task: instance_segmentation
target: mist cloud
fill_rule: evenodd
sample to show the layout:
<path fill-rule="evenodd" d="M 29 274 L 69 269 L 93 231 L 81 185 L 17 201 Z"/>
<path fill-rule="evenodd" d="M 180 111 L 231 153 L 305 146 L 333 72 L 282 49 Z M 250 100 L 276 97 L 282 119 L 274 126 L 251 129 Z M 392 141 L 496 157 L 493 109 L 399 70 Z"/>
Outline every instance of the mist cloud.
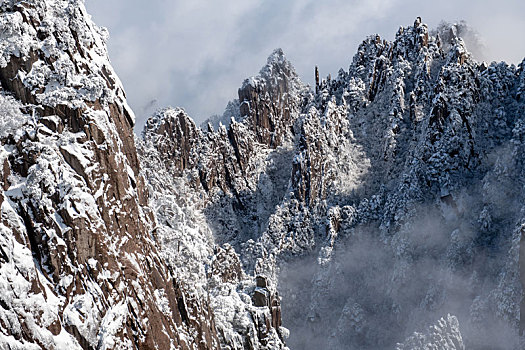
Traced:
<path fill-rule="evenodd" d="M 452 22 L 463 19 L 478 31 L 487 49 L 484 58 L 488 60 L 504 60 L 518 64 L 525 55 L 525 42 L 519 38 L 525 30 L 525 3 L 520 0 L 502 2 L 486 1 L 447 0 L 429 3 L 412 0 L 330 0 L 321 2 L 309 0 L 276 1 L 272 0 L 181 1 L 154 0 L 146 2 L 137 0 L 87 0 L 86 5 L 97 24 L 108 27 L 110 34 L 109 49 L 113 65 L 124 82 L 130 104 L 138 115 L 137 128 L 141 129 L 145 118 L 152 110 L 151 100 L 159 101 L 153 106 L 162 107 L 168 105 L 184 107 L 194 119 L 200 122 L 212 114 L 221 114 L 227 102 L 237 96 L 237 89 L 246 77 L 256 74 L 274 48 L 281 47 L 305 82 L 313 83 L 313 67 L 318 64 L 322 76 L 335 75 L 340 68 L 347 69 L 359 43 L 369 34 L 377 33 L 391 40 L 400 25 L 410 25 L 418 15 L 431 27 L 436 27 L 442 19 Z"/>

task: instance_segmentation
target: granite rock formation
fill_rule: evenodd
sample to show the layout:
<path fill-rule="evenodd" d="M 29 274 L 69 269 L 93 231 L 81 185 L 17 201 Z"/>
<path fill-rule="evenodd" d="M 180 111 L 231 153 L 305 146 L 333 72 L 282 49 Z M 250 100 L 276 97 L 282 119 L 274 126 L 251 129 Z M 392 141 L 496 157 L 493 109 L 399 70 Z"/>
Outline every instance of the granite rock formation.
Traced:
<path fill-rule="evenodd" d="M 520 349 L 523 344 L 524 235 L 525 61 L 519 66 L 474 61 L 461 35 L 469 32 L 464 25 L 442 25 L 432 32 L 419 18 L 410 26 L 400 28 L 393 42 L 371 35 L 361 44 L 348 69 L 322 80 L 315 68 L 315 90 L 303 84 L 280 48 L 272 53 L 258 75 L 245 80 L 224 114 L 198 127 L 182 108 L 159 109 L 148 121 L 140 138 L 133 135 L 134 115 L 127 104 L 124 90 L 108 59 L 105 44 L 107 33 L 93 24 L 81 0 L 0 0 L 0 349 L 260 349 L 339 349 L 343 346 L 364 349 L 483 348 Z"/>
<path fill-rule="evenodd" d="M 189 154 L 189 162 L 181 173 L 180 162 L 164 161 L 167 177 L 174 186 L 165 195 L 184 193 L 175 206 L 185 222 L 177 228 L 166 227 L 164 237 L 174 235 L 182 238 L 189 227 L 202 233 L 192 237 L 207 237 L 208 247 L 226 244 L 235 251 L 251 287 L 240 284 L 237 290 L 248 295 L 256 305 L 264 306 L 272 295 L 254 285 L 253 276 L 264 275 L 279 291 L 283 323 L 290 331 L 289 345 L 296 349 L 340 348 L 341 344 L 361 349 L 393 349 L 398 344 L 433 344 L 422 335 L 411 336 L 438 322 L 436 333 L 453 348 L 520 348 L 520 304 L 523 296 L 520 274 L 520 243 L 523 221 L 523 171 L 524 65 L 476 62 L 460 35 L 465 32 L 464 25 L 442 25 L 432 33 L 419 18 L 410 26 L 400 28 L 393 42 L 372 35 L 361 44 L 347 71 L 341 70 L 336 78 L 316 79 L 316 92 L 301 83 L 280 50 L 274 51 L 259 76 L 246 80 L 224 115 L 205 128 L 185 127 L 190 121 L 182 109 L 164 109 L 150 119 L 143 134 L 143 164 L 152 153 L 156 163 L 162 163 L 163 146 L 171 141 L 168 154 Z M 171 137 L 161 133 L 163 123 L 180 125 Z M 161 183 L 165 177 L 158 177 L 145 168 L 147 182 Z M 175 144 L 183 145 L 180 150 L 170 148 Z M 227 122 L 228 112 L 235 118 Z"/>
<path fill-rule="evenodd" d="M 149 234 L 154 226 L 154 215 L 148 207 L 146 189 L 140 171 L 133 135 L 134 116 L 127 104 L 122 86 L 109 63 L 105 45 L 106 32 L 93 24 L 81 1 L 35 0 L 31 1 L 1 1 L 0 6 L 1 35 L 0 40 L 0 100 L 3 126 L 0 151 L 2 168 L 0 243 L 0 347 L 12 349 L 111 349 L 196 348 L 215 348 L 218 339 L 206 301 L 186 302 L 184 288 L 170 271 Z"/>

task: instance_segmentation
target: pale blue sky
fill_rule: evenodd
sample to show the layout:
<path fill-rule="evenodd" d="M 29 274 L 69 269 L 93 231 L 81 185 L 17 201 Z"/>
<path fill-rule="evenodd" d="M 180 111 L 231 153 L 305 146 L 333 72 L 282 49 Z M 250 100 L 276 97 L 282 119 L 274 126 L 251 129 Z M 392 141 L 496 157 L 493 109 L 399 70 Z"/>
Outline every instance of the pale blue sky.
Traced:
<path fill-rule="evenodd" d="M 224 0 L 220 1 L 200 0 L 173 1 L 163 0 L 86 0 L 86 6 L 97 24 L 108 28 L 110 33 L 109 50 L 113 65 L 123 82 L 131 105 L 137 116 L 138 129 L 142 127 L 146 116 L 156 108 L 169 105 L 183 107 L 199 123 L 212 114 L 221 114 L 228 101 L 237 97 L 237 89 L 245 78 L 257 73 L 272 50 L 280 46 L 294 65 L 303 80 L 310 84 L 313 80 L 314 65 L 318 65 L 322 76 L 333 75 L 341 68 L 347 69 L 359 43 L 368 35 L 377 33 L 391 40 L 400 25 L 410 25 L 418 15 L 432 28 L 442 20 L 450 21 L 465 20 L 478 31 L 486 47 L 484 60 L 503 60 L 518 64 L 525 56 L 525 0 L 477 1 L 455 0 L 428 1 L 414 0 L 333 0 L 320 1 L 308 0 Z"/>

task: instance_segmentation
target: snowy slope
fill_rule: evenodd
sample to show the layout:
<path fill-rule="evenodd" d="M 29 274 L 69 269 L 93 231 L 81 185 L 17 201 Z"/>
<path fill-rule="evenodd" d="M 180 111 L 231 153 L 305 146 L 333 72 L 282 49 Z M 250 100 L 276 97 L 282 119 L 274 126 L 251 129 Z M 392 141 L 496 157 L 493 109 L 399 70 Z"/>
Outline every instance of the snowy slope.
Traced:
<path fill-rule="evenodd" d="M 239 93 L 242 101 L 240 105 L 241 123 L 233 119 L 227 130 L 223 124 L 216 133 L 211 129 L 205 132 L 198 128 L 182 109 L 169 109 L 158 111 L 146 124 L 139 146 L 144 175 L 149 185 L 151 207 L 158 217 L 155 235 L 163 248 L 163 254 L 178 276 L 187 282 L 191 294 L 198 298 L 209 298 L 221 343 L 224 348 L 283 348 L 288 331 L 281 327 L 280 302 L 275 290 L 276 282 L 263 268 L 260 275 L 265 277 L 265 287 L 257 286 L 253 270 L 247 275 L 237 251 L 249 236 L 255 238 L 265 229 L 258 218 L 266 216 L 280 200 L 288 184 L 281 179 L 279 167 L 290 161 L 291 126 L 298 117 L 299 94 L 307 92 L 281 51 L 276 50 L 258 76 L 245 81 Z M 254 108 L 262 112 L 254 119 Z M 288 127 L 281 127 L 280 123 L 288 123 Z M 286 120 L 280 117 L 286 113 Z"/>
<path fill-rule="evenodd" d="M 272 53 L 258 75 L 245 80 L 224 114 L 200 129 L 182 109 L 166 108 L 150 117 L 140 138 L 133 136 L 134 115 L 126 103 L 125 92 L 106 55 L 107 32 L 93 24 L 81 0 L 0 1 L 0 349 L 287 349 L 428 349 L 521 349 L 519 332 L 525 328 L 523 300 L 525 203 L 525 61 L 519 66 L 475 61 L 461 36 L 473 33 L 463 25 L 442 25 L 431 33 L 418 17 L 413 25 L 400 28 L 393 42 L 372 35 L 361 44 L 348 69 L 318 82 L 314 90 L 303 84 L 280 48 Z"/>
<path fill-rule="evenodd" d="M 218 245 L 232 246 L 239 257 L 246 279 L 265 274 L 281 295 L 283 324 L 290 329 L 289 347 L 307 349 L 352 347 L 362 349 L 393 349 L 398 344 L 436 347 L 438 343 L 416 334 L 442 318 L 429 338 L 440 337 L 457 348 L 481 348 L 519 349 L 520 305 L 522 297 L 519 263 L 519 245 L 523 222 L 523 182 L 524 68 L 500 63 L 475 62 L 460 35 L 468 31 L 463 25 L 443 25 L 432 34 L 418 17 L 413 26 L 401 27 L 392 43 L 372 35 L 361 44 L 347 71 L 341 70 L 337 77 L 320 80 L 315 93 L 301 84 L 292 67 L 279 50 L 272 54 L 259 76 L 246 80 L 239 91 L 240 119 L 222 127 L 201 130 L 180 110 L 164 110 L 149 120 L 144 133 L 145 150 L 157 158 L 144 169 L 147 181 L 173 184 L 165 195 L 184 194 L 173 202 L 186 221 L 177 229 L 210 249 Z M 168 170 L 165 175 L 148 174 L 158 162 Z M 174 229 L 165 227 L 164 237 L 173 235 Z M 215 304 L 214 312 L 220 312 L 225 304 Z M 169 251 L 174 248 L 168 242 L 163 249 Z M 168 121 L 177 114 L 178 122 Z M 230 327 L 224 322 L 217 327 Z"/>

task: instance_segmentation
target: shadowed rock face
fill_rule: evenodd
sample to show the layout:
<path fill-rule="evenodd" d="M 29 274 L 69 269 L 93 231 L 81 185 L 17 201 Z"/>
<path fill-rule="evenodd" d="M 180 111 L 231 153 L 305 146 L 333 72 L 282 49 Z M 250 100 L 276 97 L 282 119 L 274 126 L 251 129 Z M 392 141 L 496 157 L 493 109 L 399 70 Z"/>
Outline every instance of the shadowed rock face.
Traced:
<path fill-rule="evenodd" d="M 147 198 L 135 148 L 133 132 L 133 113 L 127 105 L 123 89 L 108 60 L 104 40 L 105 33 L 91 22 L 81 1 L 29 1 L 1 2 L 0 18 L 3 31 L 0 70 L 1 94 L 14 96 L 13 108 L 21 111 L 26 121 L 9 137 L 2 139 L 1 195 L 2 213 L 0 244 L 2 248 L 0 272 L 2 308 L 0 312 L 0 342 L 13 348 L 37 346 L 44 348 L 120 349 L 129 348 L 147 349 L 190 348 L 196 343 L 199 349 L 215 348 L 218 343 L 211 314 L 204 300 L 187 301 L 183 286 L 176 281 L 159 255 L 149 233 L 154 225 L 154 218 L 147 208 Z"/>

